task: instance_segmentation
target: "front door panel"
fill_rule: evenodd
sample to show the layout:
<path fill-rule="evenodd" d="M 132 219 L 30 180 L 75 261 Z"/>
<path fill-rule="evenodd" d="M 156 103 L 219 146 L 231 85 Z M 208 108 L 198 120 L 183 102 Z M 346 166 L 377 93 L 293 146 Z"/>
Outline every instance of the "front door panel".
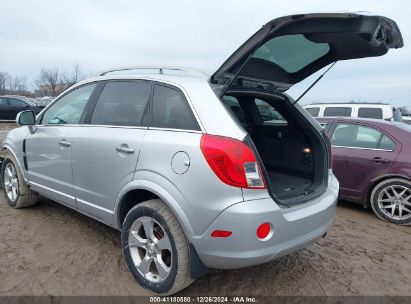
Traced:
<path fill-rule="evenodd" d="M 29 134 L 26 140 L 26 144 L 28 171 L 28 175 L 30 183 L 33 189 L 53 199 L 70 206 L 75 207 L 75 201 L 73 195 L 73 177 L 71 167 L 71 148 L 68 134 L 70 127 L 58 126 L 38 126 L 35 134 Z"/>

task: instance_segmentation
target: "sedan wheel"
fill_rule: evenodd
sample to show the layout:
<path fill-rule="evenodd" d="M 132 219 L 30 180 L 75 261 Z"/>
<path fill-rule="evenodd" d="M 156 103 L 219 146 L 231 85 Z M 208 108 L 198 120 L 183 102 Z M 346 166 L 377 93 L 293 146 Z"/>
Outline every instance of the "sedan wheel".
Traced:
<path fill-rule="evenodd" d="M 371 195 L 371 203 L 373 210 L 381 219 L 397 224 L 411 224 L 411 184 L 409 181 L 401 179 L 390 179 L 382 182 L 375 187 Z"/>

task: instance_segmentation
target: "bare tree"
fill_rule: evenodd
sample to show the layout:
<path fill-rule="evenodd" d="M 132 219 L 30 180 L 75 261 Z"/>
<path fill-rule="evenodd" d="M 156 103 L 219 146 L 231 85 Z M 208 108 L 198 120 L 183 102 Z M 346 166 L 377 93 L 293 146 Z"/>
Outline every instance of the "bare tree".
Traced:
<path fill-rule="evenodd" d="M 0 95 L 4 95 L 7 94 L 7 87 L 9 83 L 10 76 L 9 74 L 4 72 L 0 72 Z"/>
<path fill-rule="evenodd" d="M 75 63 L 73 66 L 71 71 L 69 72 L 65 72 L 61 73 L 61 83 L 67 88 L 81 80 L 83 80 L 85 77 L 84 73 L 82 72 L 80 67 L 78 63 Z"/>
<path fill-rule="evenodd" d="M 36 80 L 36 83 L 39 88 L 44 94 L 53 96 L 57 96 L 62 90 L 61 81 L 61 77 L 59 69 L 57 68 L 51 69 L 53 68 L 42 68 L 40 72 L 40 74 Z"/>
<path fill-rule="evenodd" d="M 27 82 L 27 77 L 25 76 L 16 76 L 13 78 L 14 77 L 9 77 L 9 89 L 10 93 L 22 93 L 27 92 L 27 87 L 28 89 Z"/>

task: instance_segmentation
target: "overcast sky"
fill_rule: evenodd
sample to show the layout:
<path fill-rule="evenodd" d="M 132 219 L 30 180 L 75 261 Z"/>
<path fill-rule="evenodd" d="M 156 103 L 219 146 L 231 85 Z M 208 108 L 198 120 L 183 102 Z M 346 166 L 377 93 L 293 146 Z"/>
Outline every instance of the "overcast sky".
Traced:
<path fill-rule="evenodd" d="M 42 1 L 0 0 L 0 69 L 15 76 L 26 75 L 32 84 L 41 67 L 57 67 L 68 70 L 74 63 L 79 63 L 83 71 L 88 74 L 116 66 L 160 64 L 190 66 L 211 73 L 249 37 L 265 23 L 279 16 L 302 12 L 353 11 L 367 11 L 395 19 L 402 31 L 405 47 L 399 50 L 391 50 L 386 56 L 338 63 L 329 73 L 304 99 L 303 103 L 318 101 L 347 101 L 390 102 L 395 105 L 406 105 L 411 108 L 411 53 L 408 43 L 411 39 L 411 1 L 384 1 L 348 0 L 335 2 L 327 0 L 297 1 L 244 1 L 240 0 L 226 1 L 184 1 L 94 0 L 64 1 L 54 0 Z M 313 81 L 313 76 L 289 91 L 294 98 Z"/>

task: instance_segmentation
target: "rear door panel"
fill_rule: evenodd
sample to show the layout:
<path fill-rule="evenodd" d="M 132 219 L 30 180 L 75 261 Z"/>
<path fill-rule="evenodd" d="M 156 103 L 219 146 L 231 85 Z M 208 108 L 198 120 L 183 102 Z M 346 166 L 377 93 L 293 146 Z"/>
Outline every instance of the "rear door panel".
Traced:
<path fill-rule="evenodd" d="M 113 213 L 116 197 L 122 187 L 132 180 L 138 158 L 140 147 L 146 132 L 146 128 L 133 128 L 101 126 L 80 126 L 75 128 L 70 136 L 73 143 L 72 155 L 73 161 L 74 193 L 77 200 L 77 205 L 78 209 L 99 219 L 111 224 L 113 220 Z M 117 151 L 122 147 L 129 149 L 130 152 Z"/>

